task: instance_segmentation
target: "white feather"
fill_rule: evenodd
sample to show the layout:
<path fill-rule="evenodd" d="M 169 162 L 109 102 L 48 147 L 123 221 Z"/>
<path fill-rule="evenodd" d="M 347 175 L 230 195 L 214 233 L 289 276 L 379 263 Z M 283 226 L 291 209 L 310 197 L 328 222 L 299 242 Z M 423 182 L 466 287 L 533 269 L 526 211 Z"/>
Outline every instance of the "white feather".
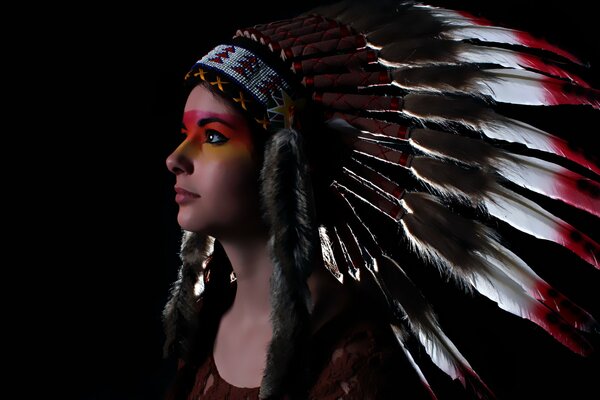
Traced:
<path fill-rule="evenodd" d="M 495 114 L 492 118 L 479 120 L 479 124 L 469 124 L 482 130 L 486 136 L 493 139 L 524 144 L 530 149 L 534 149 L 567 157 L 554 143 L 558 138 L 544 131 L 522 121 L 512 119 Z"/>
<path fill-rule="evenodd" d="M 527 105 L 556 105 L 555 97 L 548 97 L 548 90 L 543 83 L 543 79 L 550 79 L 541 74 L 525 70 L 493 69 L 487 69 L 485 75 L 480 74 L 465 84 L 465 88 L 447 86 L 440 88 L 438 83 L 431 84 L 427 82 L 411 81 L 407 84 L 395 80 L 393 84 L 408 90 L 422 90 L 438 92 L 448 91 L 470 95 L 478 94 L 490 97 L 499 102 Z M 580 104 L 581 100 L 574 98 L 563 98 L 560 102 Z M 496 62 L 491 59 L 484 61 L 484 58 L 475 59 L 470 56 L 468 61 L 477 62 Z M 478 55 L 484 55 L 478 51 Z"/>
<path fill-rule="evenodd" d="M 472 254 L 477 258 L 473 261 L 478 268 L 470 268 L 465 271 L 463 266 L 454 264 L 446 258 L 431 243 L 424 243 L 410 232 L 407 225 L 401 221 L 401 226 L 413 250 L 427 261 L 433 261 L 440 269 L 450 273 L 484 296 L 497 303 L 500 308 L 511 313 L 530 320 L 540 326 L 566 346 L 581 354 L 587 354 L 590 347 L 574 339 L 575 332 L 563 332 L 545 318 L 551 310 L 527 293 L 521 285 L 483 256 L 481 251 Z M 479 240 L 487 240 L 490 245 L 496 240 L 486 234 L 487 238 L 483 237 Z M 487 246 L 485 251 L 489 251 L 496 258 L 494 247 Z"/>
<path fill-rule="evenodd" d="M 490 79 L 479 79 L 475 83 L 481 93 L 490 96 L 496 101 L 501 102 L 528 105 L 550 105 L 555 103 L 549 101 L 547 89 L 543 85 L 542 80 L 547 78 L 543 75 L 534 72 L 523 70 L 491 69 L 485 71 L 491 74 Z"/>
<path fill-rule="evenodd" d="M 461 44 L 461 51 L 453 55 L 452 60 L 448 60 L 434 57 L 436 65 L 454 65 L 464 63 L 496 64 L 507 67 L 518 68 L 523 68 L 522 60 L 516 52 L 498 48 L 479 46 L 467 44 Z M 406 60 L 390 60 L 380 57 L 378 62 L 388 67 L 402 67 L 413 68 L 419 65 L 431 65 L 432 59 L 426 59 L 422 61 Z M 382 48 L 382 46 L 377 47 L 371 44 L 372 48 Z"/>
<path fill-rule="evenodd" d="M 403 351 L 406 357 L 410 364 L 417 374 L 421 382 L 427 389 L 433 400 L 438 400 L 431 388 L 431 386 L 427 380 L 421 369 L 416 362 L 410 352 L 406 347 L 404 341 L 402 337 L 402 333 L 399 327 L 392 323 L 390 325 L 395 336 L 400 345 L 400 347 Z"/>
<path fill-rule="evenodd" d="M 571 302 L 571 307 L 575 307 L 579 310 L 579 314 L 561 313 L 563 306 L 562 302 L 556 302 L 556 300 L 545 296 L 552 287 L 545 281 L 528 265 L 519 257 L 507 248 L 499 243 L 489 243 L 494 249 L 494 254 L 483 254 L 481 255 L 495 267 L 500 270 L 521 286 L 530 296 L 541 301 L 548 306 L 561 314 L 563 318 L 577 328 L 589 331 L 599 326 L 596 320 L 587 312 Z M 568 300 L 560 293 L 562 301 Z M 545 294 L 540 291 L 541 287 L 545 289 Z"/>
<path fill-rule="evenodd" d="M 463 119 L 457 118 L 456 121 L 477 130 L 481 131 L 486 137 L 506 142 L 523 144 L 530 149 L 543 151 L 544 152 L 557 155 L 577 163 L 600 175 L 600 168 L 576 151 L 570 150 L 566 141 L 522 121 L 506 117 L 496 113 L 491 110 L 487 110 L 487 114 L 481 118 L 473 119 Z M 450 120 L 442 115 L 415 113 L 406 107 L 400 113 L 410 117 L 438 122 L 444 124 Z"/>
<path fill-rule="evenodd" d="M 537 320 L 534 312 L 539 303 L 529 295 L 505 273 L 492 267 L 487 269 L 488 274 L 474 274 L 467 278 L 474 288 L 480 293 L 491 300 L 497 303 L 500 308 L 513 314 L 536 322 Z"/>
<path fill-rule="evenodd" d="M 598 263 L 593 252 L 588 251 L 585 247 L 576 245 L 572 241 L 569 236 L 569 232 L 577 231 L 573 226 L 542 208 L 536 203 L 530 200 L 525 197 L 513 192 L 509 194 L 507 190 L 496 188 L 496 192 L 484 199 L 484 204 L 489 213 L 519 230 L 529 234 L 537 238 L 548 240 L 556 243 L 572 251 L 584 260 L 597 268 L 599 267 Z M 597 249 L 598 245 L 590 238 L 583 233 L 579 232 L 585 242 Z"/>
<path fill-rule="evenodd" d="M 460 26 L 448 31 L 444 32 L 444 37 L 445 36 L 453 40 L 468 40 L 477 39 L 486 42 L 501 43 L 519 45 L 521 42 L 513 29 L 495 26 L 468 25 L 470 26 Z"/>
<path fill-rule="evenodd" d="M 511 51 L 497 48 L 478 46 L 465 44 L 461 46 L 462 51 L 457 56 L 458 60 L 457 61 L 461 63 L 471 63 L 496 64 L 508 67 L 521 68 L 520 58 L 519 58 L 518 53 Z"/>
<path fill-rule="evenodd" d="M 573 228 L 571 226 L 542 208 L 536 203 L 516 193 L 508 193 L 508 191 L 499 188 L 497 192 L 483 199 L 486 208 L 490 214 L 506 222 L 516 228 L 537 238 L 544 239 L 563 244 L 561 239 L 560 230 L 563 229 Z"/>
<path fill-rule="evenodd" d="M 600 175 L 600 167 L 588 159 L 580 152 L 570 149 L 568 144 L 565 140 L 519 120 L 509 118 L 497 113 L 492 109 L 481 110 L 479 115 L 464 118 L 458 117 L 448 118 L 441 110 L 441 115 L 432 113 L 424 109 L 411 110 L 412 95 L 418 98 L 422 95 L 409 93 L 404 99 L 404 108 L 399 113 L 407 116 L 446 124 L 451 120 L 455 121 L 479 131 L 489 138 L 512 143 L 520 143 L 531 149 L 557 155 L 579 164 Z M 447 97 L 438 97 L 448 102 L 448 106 L 452 106 L 453 100 Z"/>
<path fill-rule="evenodd" d="M 447 36 L 455 35 L 456 40 L 474 39 L 478 39 L 485 42 L 496 42 L 548 50 L 568 59 L 573 62 L 581 65 L 581 61 L 571 54 L 541 39 L 537 39 L 525 32 L 509 28 L 493 26 L 492 22 L 481 18 L 479 22 L 477 16 L 469 16 L 453 10 L 423 5 L 416 5 L 412 7 L 426 10 L 433 16 L 446 25 L 454 28 L 444 33 Z M 458 33 L 452 33 L 457 29 Z"/>
<path fill-rule="evenodd" d="M 479 120 L 479 123 L 470 123 L 467 121 L 463 121 L 465 124 L 481 130 L 487 137 L 504 141 L 524 144 L 529 148 L 561 156 L 579 164 L 600 175 L 600 168 L 592 162 L 587 160 L 583 155 L 577 152 L 570 150 L 567 143 L 564 139 L 554 136 L 544 131 L 522 121 L 505 117 L 495 113 L 491 118 Z"/>
<path fill-rule="evenodd" d="M 472 19 L 466 17 L 456 11 L 428 5 L 422 4 L 416 4 L 412 7 L 425 10 L 433 16 L 439 19 L 443 20 L 444 23 L 451 25 L 464 26 L 468 26 L 475 25 Z"/>
<path fill-rule="evenodd" d="M 489 93 L 493 98 L 500 102 L 528 105 L 548 105 L 571 104 L 581 104 L 590 105 L 595 108 L 600 108 L 600 101 L 594 98 L 593 93 L 588 96 L 584 94 L 578 95 L 566 92 L 562 89 L 563 81 L 532 71 L 516 69 L 487 69 L 486 71 L 491 77 L 481 82 L 480 87 L 488 87 Z"/>
<path fill-rule="evenodd" d="M 551 198 L 557 199 L 593 214 L 600 216 L 600 199 L 596 199 L 586 195 L 577 196 L 577 200 L 573 200 L 574 195 L 573 190 L 568 184 L 569 181 L 585 179 L 584 177 L 561 166 L 541 159 L 516 154 L 512 154 L 499 160 L 493 160 L 492 165 L 503 177 L 521 186 L 533 191 L 547 196 Z"/>
<path fill-rule="evenodd" d="M 471 119 L 463 119 L 457 120 L 465 125 L 482 131 L 488 138 L 511 142 L 524 144 L 529 148 L 560 155 L 569 158 L 553 143 L 562 140 L 544 131 L 524 122 L 506 117 L 489 110 L 488 114 L 485 118 Z M 423 115 L 413 112 L 406 107 L 401 113 L 410 117 L 421 118 L 442 123 L 447 123 L 448 119 L 444 116 L 429 114 Z"/>
<path fill-rule="evenodd" d="M 536 72 L 521 69 L 516 60 L 512 60 L 517 64 L 509 66 L 518 68 L 494 69 L 484 69 L 485 75 L 480 74 L 470 80 L 460 88 L 448 86 L 440 88 L 439 83 L 431 84 L 427 82 L 411 81 L 407 84 L 395 80 L 393 84 L 409 90 L 432 90 L 436 92 L 445 91 L 452 91 L 469 95 L 479 94 L 490 97 L 499 102 L 527 105 L 587 104 L 597 108 L 600 107 L 598 101 L 584 96 L 578 96 L 567 94 L 557 91 L 559 86 L 552 87 L 553 82 L 560 86 L 561 81 Z M 505 65 L 510 65 L 509 59 L 514 55 L 501 53 L 493 54 L 485 50 L 470 50 L 459 53 L 462 62 L 484 63 L 488 62 Z M 497 59 L 496 56 L 503 56 Z M 473 45 L 472 49 L 477 49 Z"/>
<path fill-rule="evenodd" d="M 494 241 L 489 243 L 495 251 L 495 254 L 481 254 L 489 263 L 504 273 L 517 283 L 528 293 L 533 297 L 537 299 L 544 300 L 543 295 L 535 287 L 540 283 L 548 284 L 532 270 L 530 266 L 525 263 L 522 259 L 505 247 Z"/>
<path fill-rule="evenodd" d="M 409 329 L 416 335 L 428 354 L 436 365 L 454 379 L 459 379 L 465 386 L 468 379 L 472 383 L 478 382 L 478 386 L 485 386 L 464 357 L 448 337 L 443 332 L 432 310 L 425 306 L 419 307 L 417 312 L 414 306 L 409 308 L 413 312 L 408 312 L 396 297 L 392 299 L 395 304 L 408 318 Z M 423 383 L 435 399 L 435 396 L 424 376 L 420 373 L 420 369 L 414 361 L 408 349 L 404 347 L 404 331 L 401 327 L 391 323 L 392 329 L 398 341 L 407 355 L 407 357 L 421 378 Z M 388 256 L 382 256 L 398 269 L 396 273 L 402 274 L 407 280 L 407 285 L 413 285 L 397 262 Z M 405 296 L 420 296 L 407 288 L 394 287 L 398 291 L 402 291 Z M 380 279 L 374 275 L 375 279 Z M 413 290 L 419 290 L 413 287 Z"/>
<path fill-rule="evenodd" d="M 422 329 L 417 330 L 418 336 L 421 343 L 432 360 L 437 366 L 454 379 L 458 379 L 465 384 L 464 376 L 461 372 L 461 363 L 468 368 L 471 368 L 468 362 L 446 335 L 437 327 L 434 335 L 428 334 L 429 332 Z"/>

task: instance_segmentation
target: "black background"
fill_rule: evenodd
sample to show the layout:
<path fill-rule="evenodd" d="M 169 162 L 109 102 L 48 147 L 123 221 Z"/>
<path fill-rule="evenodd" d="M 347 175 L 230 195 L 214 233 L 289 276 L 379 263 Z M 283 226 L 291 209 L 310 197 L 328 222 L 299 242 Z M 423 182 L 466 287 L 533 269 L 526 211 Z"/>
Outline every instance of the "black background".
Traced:
<path fill-rule="evenodd" d="M 188 68 L 210 48 L 231 36 L 237 28 L 288 17 L 318 4 L 314 1 L 274 6 L 261 2 L 232 3 L 199 1 L 194 3 L 141 4 L 128 9 L 116 4 L 93 2 L 84 7 L 51 5 L 36 9 L 35 19 L 25 9 L 14 12 L 23 21 L 14 35 L 33 31 L 33 38 L 14 45 L 18 66 L 14 76 L 20 88 L 13 101 L 23 113 L 15 135 L 26 140 L 15 149 L 19 160 L 6 171 L 34 193 L 16 200 L 25 210 L 17 216 L 20 230 L 14 232 L 18 260 L 16 277 L 10 280 L 13 301 L 26 307 L 17 309 L 12 331 L 23 340 L 13 369 L 25 377 L 17 386 L 24 395 L 39 391 L 54 398 L 95 399 L 158 399 L 174 365 L 161 359 L 162 333 L 160 315 L 171 282 L 176 278 L 179 235 L 172 189 L 174 182 L 163 161 L 177 143 L 183 102 L 180 82 Z M 562 398 L 558 391 L 566 391 L 568 398 L 586 398 L 586 392 L 598 393 L 599 356 L 584 359 L 570 353 L 534 326 L 485 304 L 479 306 L 486 316 L 479 318 L 473 309 L 448 310 L 457 314 L 444 320 L 451 332 L 468 331 L 455 341 L 466 348 L 465 355 L 501 398 Z M 452 1 L 432 2 L 464 10 L 537 34 L 591 62 L 592 71 L 584 76 L 596 87 L 600 87 L 600 67 L 597 20 L 582 0 L 542 6 L 513 0 L 500 2 Z M 600 318 L 597 293 L 600 274 L 568 256 L 549 265 L 551 280 Z M 579 134 L 598 136 L 598 113 L 588 113 L 596 123 L 564 121 L 565 126 L 576 125 Z M 597 220 L 579 220 L 582 227 L 597 227 Z M 453 385 L 445 384 L 454 399 L 461 394 Z M 533 255 L 548 250 L 543 246 L 529 249 Z M 452 307 L 468 306 L 470 302 L 458 300 Z"/>

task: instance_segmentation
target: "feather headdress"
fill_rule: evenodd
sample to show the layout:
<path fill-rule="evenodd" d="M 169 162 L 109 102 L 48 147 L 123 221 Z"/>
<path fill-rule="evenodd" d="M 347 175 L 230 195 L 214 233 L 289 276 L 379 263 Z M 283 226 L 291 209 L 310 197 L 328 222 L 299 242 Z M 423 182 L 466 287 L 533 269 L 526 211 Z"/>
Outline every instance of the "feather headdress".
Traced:
<path fill-rule="evenodd" d="M 560 106 L 600 108 L 600 93 L 572 71 L 584 64 L 570 53 L 525 32 L 498 26 L 466 13 L 412 2 L 376 7 L 369 3 L 342 2 L 318 8 L 298 17 L 239 30 L 230 44 L 220 45 L 196 63 L 186 78 L 191 82 L 206 81 L 225 94 L 269 132 L 261 175 L 262 201 L 271 236 L 269 244 L 274 265 L 272 295 L 274 333 L 261 388 L 261 398 L 271 398 L 290 390 L 288 382 L 302 349 L 302 333 L 309 317 L 310 299 L 306 283 L 315 254 L 322 255 L 329 270 L 341 282 L 371 286 L 389 309 L 389 326 L 425 386 L 436 397 L 420 367 L 424 354 L 440 369 L 484 397 L 492 393 L 448 335 L 416 278 L 428 269 L 433 280 L 443 277 L 463 291 L 487 297 L 503 310 L 533 322 L 573 352 L 587 356 L 592 350 L 588 333 L 600 332 L 600 326 L 594 317 L 541 277 L 539 266 L 527 261 L 506 236 L 511 232 L 550 243 L 595 268 L 600 269 L 600 246 L 591 232 L 585 232 L 569 222 L 568 213 L 575 211 L 596 221 L 600 214 L 600 169 L 596 152 L 573 145 L 568 133 L 551 132 L 512 112 L 510 108 L 550 112 Z M 188 349 L 188 333 L 197 331 L 197 321 L 189 302 L 201 300 L 210 284 L 202 269 L 208 255 L 208 240 L 186 232 L 182 249 L 183 269 L 164 314 L 168 329 L 168 348 Z"/>

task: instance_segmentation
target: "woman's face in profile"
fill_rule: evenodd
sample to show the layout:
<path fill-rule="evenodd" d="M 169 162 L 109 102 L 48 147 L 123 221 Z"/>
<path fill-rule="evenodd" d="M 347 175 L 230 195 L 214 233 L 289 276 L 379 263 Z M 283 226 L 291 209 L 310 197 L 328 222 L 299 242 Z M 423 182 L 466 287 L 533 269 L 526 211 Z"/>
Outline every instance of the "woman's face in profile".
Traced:
<path fill-rule="evenodd" d="M 254 145 L 250 128 L 244 116 L 204 86 L 197 86 L 190 92 L 184 110 L 182 131 L 185 136 L 183 141 L 166 160 L 168 169 L 176 175 L 176 201 L 179 205 L 178 222 L 182 229 L 203 233 L 219 238 L 233 234 L 258 223 L 258 184 L 259 166 L 256 161 Z"/>

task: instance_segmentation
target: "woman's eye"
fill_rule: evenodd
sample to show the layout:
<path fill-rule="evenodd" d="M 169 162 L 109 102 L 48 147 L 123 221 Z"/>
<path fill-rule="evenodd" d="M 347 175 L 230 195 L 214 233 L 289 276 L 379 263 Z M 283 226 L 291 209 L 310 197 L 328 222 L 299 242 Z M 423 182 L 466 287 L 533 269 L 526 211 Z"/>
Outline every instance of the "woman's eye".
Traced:
<path fill-rule="evenodd" d="M 210 130 L 206 130 L 206 138 L 208 143 L 218 144 L 227 142 L 229 139 L 217 131 L 209 129 Z"/>

